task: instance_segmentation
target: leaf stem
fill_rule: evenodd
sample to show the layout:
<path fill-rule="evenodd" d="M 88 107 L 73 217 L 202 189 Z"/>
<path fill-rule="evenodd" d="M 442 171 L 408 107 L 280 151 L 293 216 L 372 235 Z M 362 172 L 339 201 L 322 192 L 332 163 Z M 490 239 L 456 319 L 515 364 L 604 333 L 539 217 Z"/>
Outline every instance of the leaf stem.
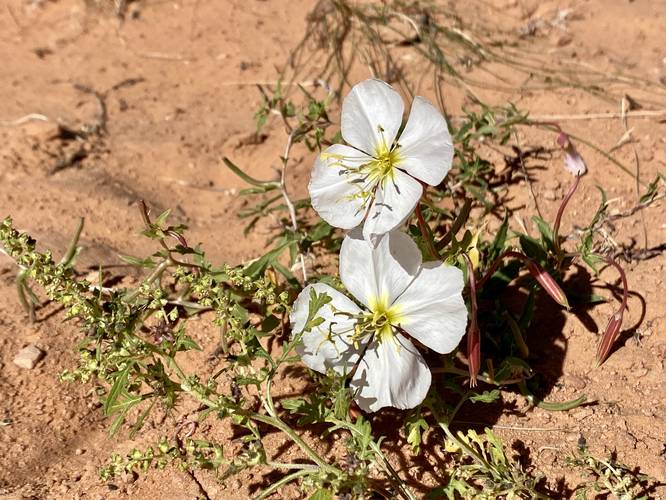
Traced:
<path fill-rule="evenodd" d="M 299 470 L 292 473 L 275 482 L 269 487 L 261 492 L 254 500 L 260 500 L 264 499 L 268 497 L 275 492 L 279 490 L 282 486 L 291 482 L 303 476 L 311 474 L 311 471 L 307 470 Z"/>
<path fill-rule="evenodd" d="M 399 489 L 402 496 L 408 500 L 415 500 L 415 498 L 409 489 L 406 488 L 403 481 L 387 459 L 381 449 L 373 439 L 369 445 L 379 460 L 385 471 L 393 480 L 395 486 Z M 362 433 L 354 426 L 348 422 L 334 418 L 326 419 L 337 426 L 357 435 L 362 436 Z"/>
<path fill-rule="evenodd" d="M 415 211 L 417 218 L 420 231 L 423 238 L 426 243 L 429 252 L 432 258 L 436 260 L 441 259 L 434 243 L 432 233 L 430 229 L 427 225 L 424 219 L 421 209 L 420 202 L 416 206 Z"/>

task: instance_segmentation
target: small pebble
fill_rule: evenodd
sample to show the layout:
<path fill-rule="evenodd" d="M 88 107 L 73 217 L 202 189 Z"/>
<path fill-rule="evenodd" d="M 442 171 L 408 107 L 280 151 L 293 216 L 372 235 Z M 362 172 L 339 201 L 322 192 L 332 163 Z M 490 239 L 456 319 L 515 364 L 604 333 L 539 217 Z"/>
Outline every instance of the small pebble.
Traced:
<path fill-rule="evenodd" d="M 13 363 L 22 368 L 27 369 L 33 369 L 36 365 L 44 356 L 44 352 L 32 344 L 22 349 L 21 349 L 13 360 Z"/>
<path fill-rule="evenodd" d="M 121 477 L 122 481 L 126 484 L 131 484 L 135 482 L 137 478 L 137 474 L 133 471 L 129 471 L 131 472 L 127 472 L 123 473 Z"/>

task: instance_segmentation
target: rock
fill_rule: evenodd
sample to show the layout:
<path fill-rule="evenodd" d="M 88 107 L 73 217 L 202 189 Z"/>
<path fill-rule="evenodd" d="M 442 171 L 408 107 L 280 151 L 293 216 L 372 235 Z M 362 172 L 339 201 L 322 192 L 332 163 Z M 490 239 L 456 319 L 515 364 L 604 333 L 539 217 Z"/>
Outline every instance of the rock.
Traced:
<path fill-rule="evenodd" d="M 138 476 L 134 471 L 129 471 L 131 472 L 124 472 L 121 477 L 122 481 L 126 484 L 131 484 L 135 482 Z"/>
<path fill-rule="evenodd" d="M 33 369 L 36 365 L 44 356 L 44 352 L 32 344 L 22 349 L 21 349 L 13 360 L 14 364 L 22 368 L 29 369 Z"/>

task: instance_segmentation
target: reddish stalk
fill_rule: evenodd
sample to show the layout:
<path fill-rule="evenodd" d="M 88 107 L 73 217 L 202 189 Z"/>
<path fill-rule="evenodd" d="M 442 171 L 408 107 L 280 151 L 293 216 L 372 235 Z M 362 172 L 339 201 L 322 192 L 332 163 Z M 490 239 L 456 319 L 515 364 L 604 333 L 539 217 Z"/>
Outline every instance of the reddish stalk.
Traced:
<path fill-rule="evenodd" d="M 521 260 L 532 276 L 550 296 L 554 300 L 559 304 L 567 309 L 570 308 L 566 295 L 553 277 L 540 266 L 523 254 L 512 250 L 508 250 L 503 253 L 496 259 L 482 278 L 476 283 L 479 290 L 492 276 L 496 272 L 504 258 L 511 257 Z"/>
<path fill-rule="evenodd" d="M 558 210 L 556 218 L 554 224 L 553 229 L 553 233 L 554 243 L 558 256 L 558 260 L 561 260 L 561 254 L 559 236 L 559 231 L 562 217 L 565 209 L 570 200 L 577 189 L 580 181 L 580 175 L 576 175 L 573 183 L 569 189 L 562 202 Z"/>

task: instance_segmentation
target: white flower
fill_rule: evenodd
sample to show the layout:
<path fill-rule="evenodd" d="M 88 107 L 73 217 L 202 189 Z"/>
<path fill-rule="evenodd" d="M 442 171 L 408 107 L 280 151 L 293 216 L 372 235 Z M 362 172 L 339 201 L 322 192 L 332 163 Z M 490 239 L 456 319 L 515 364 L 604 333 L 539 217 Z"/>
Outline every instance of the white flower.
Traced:
<path fill-rule="evenodd" d="M 420 250 L 409 236 L 397 230 L 381 237 L 375 249 L 365 240 L 358 228 L 345 237 L 340 254 L 340 277 L 347 290 L 361 303 L 362 307 L 328 285 L 319 283 L 307 286 L 296 299 L 290 319 L 293 335 L 302 332 L 308 319 L 311 290 L 328 295 L 332 300 L 321 308 L 317 315 L 322 323 L 303 333 L 302 342 L 297 349 L 306 365 L 324 374 L 330 367 L 339 373 L 352 376 L 350 386 L 360 407 L 366 411 L 376 411 L 387 405 L 402 409 L 413 408 L 424 400 L 431 383 L 431 374 L 422 356 L 407 336 L 411 337 L 440 353 L 447 353 L 455 349 L 465 332 L 467 312 L 462 296 L 463 278 L 460 269 L 437 262 L 422 263 Z"/>
<path fill-rule="evenodd" d="M 348 145 L 334 145 L 325 150 L 316 161 L 309 188 L 312 205 L 322 218 L 335 227 L 351 230 L 365 220 L 363 234 L 367 240 L 376 243 L 378 236 L 395 228 L 407 219 L 422 195 L 422 182 L 434 186 L 442 182 L 452 164 L 453 146 L 446 122 L 440 112 L 424 98 L 418 96 L 414 99 L 409 117 L 402 133 L 398 136 L 404 109 L 403 101 L 397 92 L 385 82 L 377 80 L 366 80 L 354 86 L 342 104 L 341 133 Z"/>

